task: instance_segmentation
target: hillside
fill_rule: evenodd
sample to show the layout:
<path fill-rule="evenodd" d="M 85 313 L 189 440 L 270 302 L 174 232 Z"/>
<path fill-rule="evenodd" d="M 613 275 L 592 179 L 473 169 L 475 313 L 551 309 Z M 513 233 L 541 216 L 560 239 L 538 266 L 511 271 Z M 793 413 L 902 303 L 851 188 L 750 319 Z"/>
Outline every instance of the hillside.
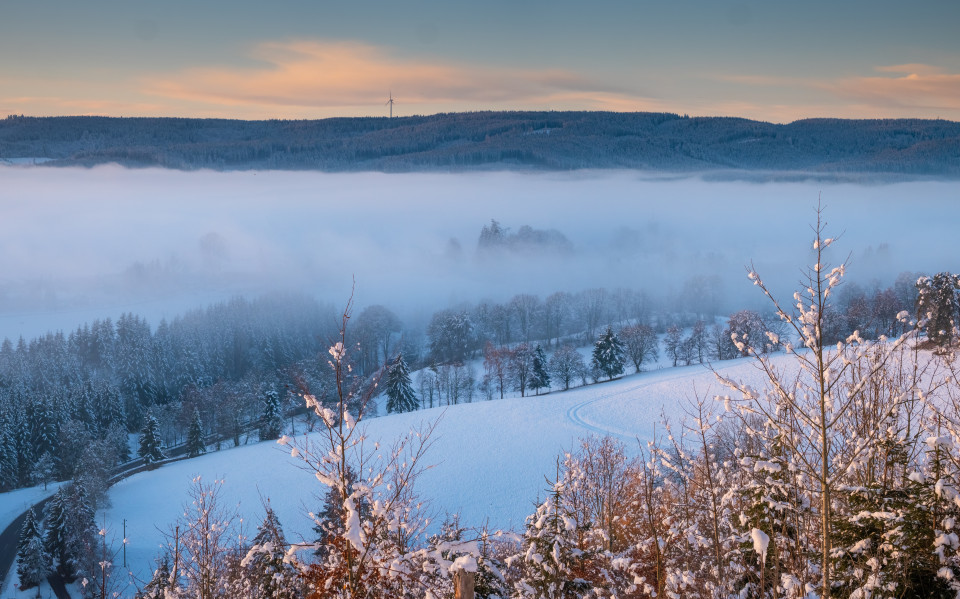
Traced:
<path fill-rule="evenodd" d="M 419 479 L 416 488 L 439 524 L 445 512 L 458 512 L 466 525 L 519 530 L 548 485 L 545 477 L 554 476 L 556 455 L 573 448 L 578 438 L 595 434 L 610 434 L 622 441 L 631 454 L 660 427 L 661 413 L 676 424 L 684 413 L 685 400 L 692 399 L 694 388 L 702 394 L 721 392 L 712 374 L 702 365 L 642 372 L 610 382 L 540 396 L 479 402 L 370 419 L 365 424 L 368 438 L 386 445 L 419 424 L 439 420 L 426 461 L 434 466 Z M 106 528 L 119 539 L 125 518 L 128 543 L 127 560 L 134 575 L 142 578 L 150 573 L 167 529 L 181 514 L 193 478 L 199 474 L 205 481 L 223 480 L 221 505 L 237 510 L 252 529 L 263 516 L 260 497 L 269 499 L 291 541 L 314 538 L 308 513 L 319 509 L 326 489 L 282 447 L 270 442 L 213 453 L 134 476 L 117 484 L 110 492 L 111 507 L 104 514 Z M 751 360 L 732 360 L 718 366 L 725 374 L 761 383 Z"/>
<path fill-rule="evenodd" d="M 556 112 L 479 112 L 391 118 L 338 118 L 297 121 L 254 121 L 170 118 L 45 117 L 11 116 L 0 122 L 0 164 L 92 165 L 114 163 L 135 167 L 156 166 L 179 169 L 253 170 L 257 169 L 402 172 L 406 171 L 512 169 L 545 170 L 596 169 L 640 169 L 684 172 L 717 171 L 749 176 L 752 171 L 839 176 L 864 172 L 891 178 L 925 176 L 960 177 L 960 123 L 942 120 L 897 119 L 873 120 L 809 119 L 781 125 L 736 118 L 689 117 L 665 113 Z"/>

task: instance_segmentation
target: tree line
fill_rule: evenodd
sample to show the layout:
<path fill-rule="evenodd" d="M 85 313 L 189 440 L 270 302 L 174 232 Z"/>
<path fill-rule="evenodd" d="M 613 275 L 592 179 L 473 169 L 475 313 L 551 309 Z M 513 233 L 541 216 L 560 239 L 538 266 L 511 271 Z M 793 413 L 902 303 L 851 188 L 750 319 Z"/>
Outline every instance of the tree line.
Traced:
<path fill-rule="evenodd" d="M 154 166 L 181 169 L 278 169 L 344 171 L 466 170 L 491 167 L 557 170 L 592 168 L 695 170 L 767 170 L 802 173 L 887 173 L 893 175 L 958 175 L 954 151 L 960 124 L 943 120 L 891 119 L 869 120 L 809 119 L 781 125 L 733 118 L 699 117 L 665 113 L 559 112 L 472 112 L 389 118 L 336 118 L 308 121 L 244 121 L 217 119 L 76 117 L 28 117 L 12 115 L 0 121 L 0 158 L 38 157 L 54 159 L 48 165 L 89 165 L 112 163 L 135 167 Z"/>

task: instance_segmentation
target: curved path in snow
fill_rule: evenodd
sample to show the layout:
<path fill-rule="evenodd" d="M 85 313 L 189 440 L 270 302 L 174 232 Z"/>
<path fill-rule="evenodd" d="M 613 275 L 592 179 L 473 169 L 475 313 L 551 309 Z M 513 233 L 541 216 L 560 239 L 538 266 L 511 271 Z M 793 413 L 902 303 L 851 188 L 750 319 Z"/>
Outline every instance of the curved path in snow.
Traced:
<path fill-rule="evenodd" d="M 636 433 L 627 433 L 627 428 L 636 429 L 636 422 L 631 422 L 628 427 L 625 423 L 612 424 L 610 416 L 618 415 L 618 409 L 624 402 L 637 401 L 641 392 L 662 384 L 682 380 L 688 380 L 699 375 L 705 375 L 709 380 L 714 378 L 709 368 L 710 364 L 705 363 L 688 366 L 667 368 L 660 370 L 639 373 L 640 379 L 637 383 L 629 386 L 618 385 L 609 391 L 573 405 L 565 413 L 568 421 L 591 432 L 616 437 L 624 441 L 634 441 L 638 438 Z M 745 360 L 735 359 L 719 364 L 711 364 L 716 372 L 743 366 Z M 598 413 L 608 418 L 597 417 Z"/>

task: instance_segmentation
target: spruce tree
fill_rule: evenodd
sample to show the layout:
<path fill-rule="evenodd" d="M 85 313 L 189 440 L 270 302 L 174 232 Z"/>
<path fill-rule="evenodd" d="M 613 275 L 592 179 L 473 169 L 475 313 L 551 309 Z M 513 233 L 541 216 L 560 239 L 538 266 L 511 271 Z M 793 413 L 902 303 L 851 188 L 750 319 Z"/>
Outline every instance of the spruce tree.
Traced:
<path fill-rule="evenodd" d="M 149 465 L 165 459 L 165 457 L 161 450 L 161 445 L 159 429 L 159 425 L 156 419 L 152 414 L 148 414 L 144 420 L 144 424 L 139 441 L 138 456 L 143 458 L 145 464 Z"/>
<path fill-rule="evenodd" d="M 20 582 L 20 587 L 24 589 L 36 586 L 46 577 L 50 569 L 50 557 L 44 548 L 40 524 L 37 520 L 35 511 L 31 508 L 28 512 L 20 533 L 17 554 L 17 572 Z"/>
<path fill-rule="evenodd" d="M 45 509 L 45 523 L 44 548 L 55 564 L 58 572 L 65 577 L 69 577 L 71 570 L 67 545 L 68 530 L 67 495 L 63 488 L 60 488 L 47 505 Z"/>
<path fill-rule="evenodd" d="M 259 438 L 261 441 L 268 440 L 277 440 L 283 433 L 283 417 L 279 397 L 276 391 L 272 389 L 266 392 L 264 399 L 264 407 L 261 419 L 261 425 L 259 431 Z"/>
<path fill-rule="evenodd" d="M 168 599 L 167 589 L 171 586 L 170 575 L 170 560 L 168 555 L 165 554 L 157 559 L 157 567 L 150 581 L 144 586 L 143 590 L 139 592 L 135 595 L 135 599 Z"/>
<path fill-rule="evenodd" d="M 193 458 L 198 456 L 206 452 L 206 447 L 204 439 L 202 423 L 200 418 L 199 411 L 195 409 L 187 437 L 186 446 L 188 457 Z"/>
<path fill-rule="evenodd" d="M 251 547 L 241 562 L 244 596 L 250 599 L 294 599 L 300 595 L 299 573 L 293 566 L 285 561 L 286 542 L 279 520 L 268 503 L 264 520 L 258 528 Z"/>
<path fill-rule="evenodd" d="M 516 596 L 525 599 L 571 599 L 585 596 L 591 585 L 577 576 L 574 571 L 580 570 L 587 554 L 577 548 L 577 527 L 563 495 L 563 482 L 556 482 L 545 502 L 539 506 L 536 513 L 528 517 L 522 543 L 522 556 L 525 572 L 517 585 Z"/>
<path fill-rule="evenodd" d="M 550 384 L 550 377 L 547 371 L 547 360 L 541 345 L 537 344 L 533 355 L 531 376 L 528 382 L 528 388 L 533 389 L 538 396 L 540 388 L 548 388 Z"/>
<path fill-rule="evenodd" d="M 388 398 L 386 407 L 388 413 L 397 413 L 413 411 L 419 408 L 419 402 L 412 388 L 412 384 L 406 364 L 401 352 L 389 369 L 387 375 L 386 393 Z"/>
<path fill-rule="evenodd" d="M 606 376 L 611 380 L 616 376 L 622 375 L 624 370 L 624 358 L 625 354 L 622 343 L 613 331 L 611 327 L 607 327 L 606 331 L 598 338 L 595 344 L 592 355 L 592 366 L 594 370 Z"/>

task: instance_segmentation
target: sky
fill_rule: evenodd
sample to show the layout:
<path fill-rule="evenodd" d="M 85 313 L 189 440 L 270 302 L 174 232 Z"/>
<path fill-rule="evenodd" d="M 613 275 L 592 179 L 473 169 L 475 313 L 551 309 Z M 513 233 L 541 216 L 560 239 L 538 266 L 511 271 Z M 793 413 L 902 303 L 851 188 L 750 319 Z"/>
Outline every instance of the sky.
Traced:
<path fill-rule="evenodd" d="M 811 117 L 871 118 L 921 117 L 960 120 L 960 4 L 954 0 L 915 2 L 871 0 L 785 2 L 696 0 L 486 1 L 429 0 L 332 2 L 324 0 L 225 0 L 146 2 L 112 0 L 19 2 L 0 2 L 0 114 L 213 117 L 251 119 L 289 119 L 388 115 L 387 98 L 393 94 L 395 116 L 481 110 L 579 110 L 660 111 L 699 116 L 736 116 L 781 123 Z"/>

